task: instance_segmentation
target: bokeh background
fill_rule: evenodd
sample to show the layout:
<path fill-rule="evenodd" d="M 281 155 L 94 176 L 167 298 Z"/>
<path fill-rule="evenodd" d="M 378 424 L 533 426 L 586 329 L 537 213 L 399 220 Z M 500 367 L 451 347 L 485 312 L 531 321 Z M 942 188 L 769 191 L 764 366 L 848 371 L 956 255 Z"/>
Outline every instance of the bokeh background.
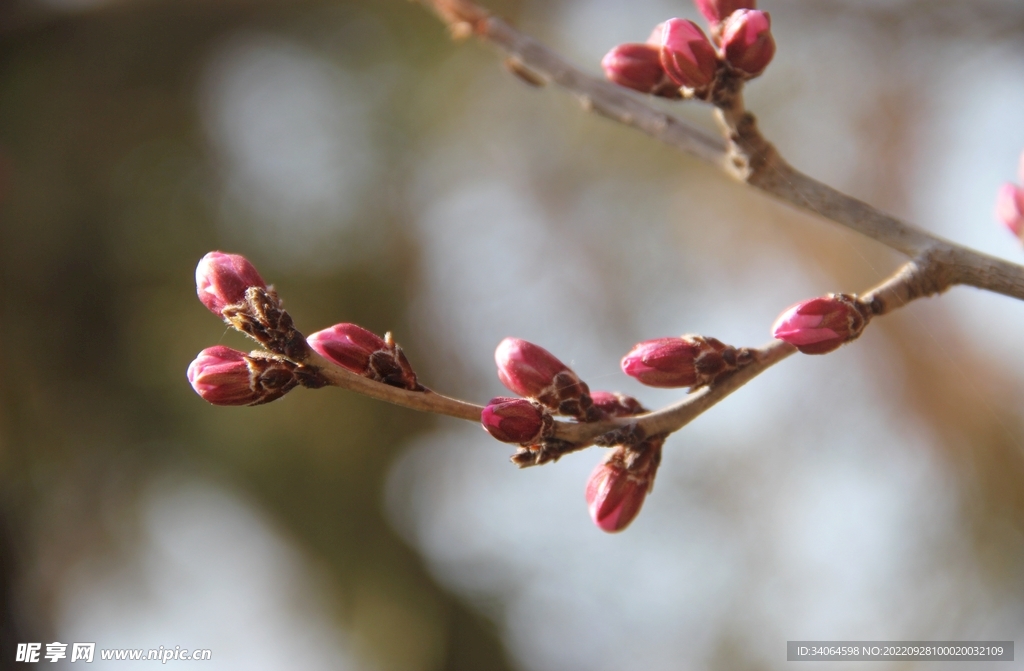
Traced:
<path fill-rule="evenodd" d="M 492 363 L 493 346 L 508 334 L 531 339 L 570 362 L 594 388 L 626 391 L 655 407 L 678 395 L 641 388 L 618 371 L 618 359 L 637 340 L 696 331 L 742 346 L 763 343 L 776 314 L 797 300 L 832 291 L 863 291 L 902 261 L 889 250 L 732 183 L 711 168 L 581 109 L 562 92 L 531 88 L 505 72 L 495 51 L 475 42 L 455 46 L 432 15 L 406 0 L 4 0 L 0 16 L 0 668 L 13 667 L 16 642 L 93 641 L 100 648 L 210 648 L 209 669 L 332 669 L 389 671 L 782 669 L 788 639 L 1024 639 L 1024 304 L 962 288 L 881 319 L 855 344 L 827 357 L 795 357 L 767 373 L 669 440 L 655 491 L 631 529 L 609 537 L 589 523 L 583 482 L 601 455 L 593 449 L 541 468 L 518 471 L 507 462 L 510 450 L 468 423 L 416 414 L 337 390 L 297 391 L 266 407 L 216 409 L 193 395 L 183 372 L 198 350 L 218 342 L 248 349 L 194 299 L 193 266 L 211 248 L 246 254 L 278 289 L 304 332 L 346 320 L 398 336 L 427 385 L 479 402 L 501 392 Z M 776 61 L 747 91 L 765 132 L 796 167 L 935 232 L 1018 262 L 1024 253 L 991 216 L 997 186 L 1014 178 L 1024 141 L 1024 5 L 1018 0 L 766 0 L 779 46 Z M 496 0 L 488 5 L 592 72 L 612 44 L 644 39 L 653 25 L 671 16 L 698 17 L 685 0 Z M 696 123 L 712 127 L 706 107 L 671 106 Z"/>

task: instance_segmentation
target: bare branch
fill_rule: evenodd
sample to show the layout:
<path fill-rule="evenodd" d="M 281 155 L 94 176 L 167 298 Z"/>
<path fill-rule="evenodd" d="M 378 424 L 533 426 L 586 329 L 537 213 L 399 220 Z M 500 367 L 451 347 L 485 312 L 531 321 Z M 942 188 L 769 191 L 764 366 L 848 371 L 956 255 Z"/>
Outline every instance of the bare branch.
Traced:
<path fill-rule="evenodd" d="M 650 107 L 622 89 L 577 70 L 554 53 L 467 0 L 421 0 L 435 10 L 457 38 L 475 34 L 506 49 L 517 73 L 534 83 L 552 81 L 579 96 L 587 108 L 645 132 L 662 141 L 719 166 L 730 175 L 790 203 L 848 227 L 913 257 L 888 280 L 859 297 L 842 295 L 843 300 L 854 301 L 862 319 L 858 328 L 844 337 L 845 341 L 857 337 L 867 319 L 900 308 L 915 299 L 940 293 L 960 283 L 1024 299 L 1024 268 L 987 256 L 932 235 L 808 177 L 788 165 L 760 133 L 754 116 L 743 108 L 742 79 L 725 74 L 710 91 L 726 140 L 711 137 L 686 123 Z M 230 297 L 221 311 L 230 324 L 253 337 L 278 356 L 309 368 L 309 386 L 333 385 L 408 408 L 479 422 L 484 407 L 424 389 L 393 386 L 347 370 L 314 352 L 281 307 L 276 292 L 260 284 L 248 287 L 243 301 Z M 795 346 L 778 339 L 750 351 L 751 361 L 669 406 L 651 413 L 593 421 L 556 421 L 550 434 L 553 457 L 594 444 L 614 444 L 617 435 L 639 440 L 667 435 L 681 428 L 770 367 L 797 351 Z"/>
<path fill-rule="evenodd" d="M 308 356 L 302 361 L 306 365 L 318 369 L 331 385 L 346 389 L 380 400 L 416 410 L 429 412 L 479 422 L 484 407 L 438 394 L 428 389 L 424 391 L 414 391 L 392 386 L 361 376 L 333 363 L 313 351 L 309 351 Z"/>
<path fill-rule="evenodd" d="M 474 34 L 504 50 L 520 68 L 531 72 L 537 80 L 552 82 L 577 96 L 586 109 L 641 131 L 662 142 L 717 166 L 731 176 L 794 206 L 847 227 L 911 257 L 926 253 L 935 255 L 954 268 L 947 272 L 953 283 L 972 286 L 1024 300 L 1024 267 L 961 246 L 929 233 L 803 174 L 785 162 L 772 145 L 759 134 L 754 116 L 743 110 L 741 98 L 738 94 L 732 107 L 719 108 L 720 119 L 731 135 L 728 143 L 647 104 L 631 92 L 577 69 L 554 52 L 469 0 L 420 0 L 438 14 L 457 38 Z M 743 155 L 738 163 L 737 147 Z"/>
<path fill-rule="evenodd" d="M 753 362 L 709 386 L 696 391 L 677 402 L 662 409 L 643 415 L 611 419 L 600 422 L 581 424 L 563 422 L 556 424 L 555 437 L 580 447 L 593 443 L 596 438 L 608 432 L 634 425 L 646 436 L 675 432 L 685 426 L 726 397 L 774 365 L 797 351 L 796 347 L 779 340 L 774 340 L 752 351 L 755 357 Z M 862 295 L 861 302 L 871 305 L 876 314 L 884 314 L 895 308 L 902 307 L 914 299 L 941 293 L 950 285 L 941 279 L 942 260 L 931 254 L 926 254 L 902 266 L 892 277 Z"/>
<path fill-rule="evenodd" d="M 593 444 L 599 437 L 614 431 L 635 427 L 642 436 L 666 434 L 678 431 L 725 398 L 777 363 L 796 352 L 796 347 L 780 340 L 774 340 L 758 348 L 749 350 L 755 355 L 751 363 L 672 404 L 654 412 L 630 417 L 621 417 L 586 423 L 561 421 L 555 423 L 552 437 L 570 447 L 566 451 L 574 451 Z M 479 422 L 483 407 L 428 391 L 411 391 L 381 383 L 349 371 L 311 351 L 302 363 L 318 370 L 333 385 L 408 408 Z M 951 284 L 944 258 L 930 252 L 908 262 L 886 281 L 864 293 L 859 300 L 878 316 L 904 306 L 912 300 L 944 292 Z"/>

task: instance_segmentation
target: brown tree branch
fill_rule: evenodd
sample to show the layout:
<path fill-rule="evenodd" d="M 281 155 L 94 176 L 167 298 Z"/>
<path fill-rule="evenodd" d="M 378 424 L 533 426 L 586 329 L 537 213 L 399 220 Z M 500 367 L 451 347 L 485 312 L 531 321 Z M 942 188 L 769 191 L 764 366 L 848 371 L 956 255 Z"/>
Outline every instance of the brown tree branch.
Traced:
<path fill-rule="evenodd" d="M 560 421 L 555 423 L 553 437 L 571 447 L 568 451 L 574 451 L 592 445 L 603 435 L 626 429 L 634 429 L 631 433 L 646 436 L 672 433 L 682 428 L 725 398 L 774 365 L 797 351 L 795 347 L 780 340 L 774 340 L 753 350 L 754 359 L 751 363 L 708 386 L 691 393 L 679 401 L 654 412 L 630 417 L 621 417 L 587 423 Z M 411 391 L 387 385 L 351 372 L 310 351 L 302 363 L 315 368 L 333 385 L 401 406 L 479 422 L 483 407 L 429 391 Z M 901 307 L 913 300 L 943 292 L 952 285 L 952 277 L 943 271 L 948 267 L 944 258 L 936 253 L 926 253 L 902 266 L 893 276 L 861 296 L 860 302 L 871 307 L 873 314 L 882 315 Z"/>
<path fill-rule="evenodd" d="M 331 385 L 350 390 L 373 398 L 416 410 L 429 412 L 479 422 L 484 407 L 436 393 L 431 390 L 421 391 L 413 391 L 385 384 L 354 373 L 330 361 L 310 350 L 302 363 L 318 369 Z"/>
<path fill-rule="evenodd" d="M 631 92 L 577 69 L 554 52 L 468 0 L 421 0 L 443 20 L 457 38 L 475 35 L 505 51 L 519 69 L 526 69 L 535 80 L 552 82 L 577 96 L 586 109 L 639 130 L 662 142 L 717 166 L 731 176 L 796 207 L 852 229 L 910 257 L 928 253 L 942 259 L 943 271 L 956 284 L 968 285 L 1024 300 L 1024 267 L 964 247 L 927 232 L 807 176 L 786 163 L 773 146 L 759 134 L 754 117 L 743 109 L 739 94 L 731 107 L 719 107 L 719 116 L 730 138 L 726 142 L 651 106 Z"/>
<path fill-rule="evenodd" d="M 959 283 L 1024 299 L 1024 269 L 955 244 L 917 228 L 792 169 L 760 133 L 753 115 L 743 109 L 741 81 L 725 79 L 712 99 L 726 140 L 712 137 L 682 121 L 650 107 L 625 90 L 577 70 L 554 53 L 468 0 L 423 0 L 443 19 L 457 39 L 475 34 L 507 50 L 515 71 L 534 83 L 552 81 L 577 95 L 588 109 L 641 130 L 655 138 L 716 165 L 730 175 L 780 199 L 852 229 L 913 257 L 890 278 L 857 299 L 868 317 L 886 314 L 920 297 L 938 294 Z M 563 454 L 594 444 L 612 444 L 615 437 L 628 434 L 637 439 L 674 433 L 764 371 L 797 351 L 796 347 L 777 339 L 752 351 L 752 362 L 662 409 L 642 415 L 612 418 L 595 422 L 556 421 L 551 437 Z M 314 369 L 330 384 L 409 408 L 480 422 L 483 407 L 426 390 L 414 391 L 391 386 L 348 371 L 309 350 L 298 362 Z"/>
<path fill-rule="evenodd" d="M 594 440 L 605 433 L 634 425 L 646 436 L 675 432 L 684 427 L 713 406 L 774 365 L 797 351 L 796 347 L 779 340 L 774 340 L 754 350 L 755 357 L 753 362 L 709 386 L 696 391 L 677 402 L 657 411 L 633 417 L 626 417 L 585 424 L 560 422 L 556 426 L 555 437 L 579 447 L 592 444 Z M 944 259 L 929 252 L 905 264 L 892 277 L 860 296 L 860 302 L 872 307 L 874 313 L 880 315 L 905 305 L 915 299 L 941 293 L 952 285 L 944 273 Z"/>

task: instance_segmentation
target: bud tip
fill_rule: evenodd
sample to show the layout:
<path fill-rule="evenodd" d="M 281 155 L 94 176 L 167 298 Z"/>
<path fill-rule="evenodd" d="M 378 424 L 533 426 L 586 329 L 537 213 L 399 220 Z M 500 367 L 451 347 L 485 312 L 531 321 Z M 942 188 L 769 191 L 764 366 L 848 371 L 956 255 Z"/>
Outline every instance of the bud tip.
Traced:
<path fill-rule="evenodd" d="M 266 288 L 266 284 L 255 268 L 244 256 L 214 251 L 206 254 L 199 262 L 196 269 L 196 279 L 197 295 L 201 302 L 212 312 L 220 316 L 226 306 L 240 302 L 245 299 L 246 290 L 253 286 Z"/>

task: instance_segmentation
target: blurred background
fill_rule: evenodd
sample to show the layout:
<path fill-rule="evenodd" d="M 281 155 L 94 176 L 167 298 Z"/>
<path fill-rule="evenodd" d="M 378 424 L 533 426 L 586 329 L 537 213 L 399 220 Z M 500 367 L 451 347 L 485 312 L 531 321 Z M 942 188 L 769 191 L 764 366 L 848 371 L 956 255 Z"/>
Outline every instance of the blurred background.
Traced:
<path fill-rule="evenodd" d="M 782 206 L 637 133 L 586 113 L 562 92 L 530 88 L 504 71 L 494 50 L 473 41 L 455 46 L 428 11 L 404 0 L 4 0 L 0 13 L 0 668 L 12 667 L 17 642 L 94 641 L 98 648 L 209 648 L 209 669 L 331 669 L 389 671 L 782 669 L 787 639 L 1024 639 L 1024 304 L 961 287 L 877 321 L 856 344 L 827 357 L 792 357 L 669 439 L 656 490 L 627 532 L 607 536 L 589 522 L 582 488 L 600 453 L 590 449 L 549 466 L 518 472 L 508 461 L 511 450 L 468 423 L 422 415 L 336 390 L 300 391 L 258 408 L 212 408 L 191 392 L 184 369 L 199 350 L 218 343 L 246 348 L 194 298 L 194 264 L 210 249 L 244 253 L 275 284 L 304 333 L 346 320 L 396 335 L 427 385 L 480 403 L 501 392 L 491 353 L 505 335 L 533 340 L 573 365 L 594 389 L 624 390 L 654 408 L 679 395 L 642 388 L 619 372 L 618 360 L 637 340 L 696 331 L 739 346 L 764 343 L 775 315 L 795 301 L 831 291 L 862 291 L 889 274 L 902 259 L 879 245 Z M 797 168 L 942 235 L 1020 263 L 1024 253 L 991 216 L 997 187 L 1014 178 L 1024 138 L 1024 5 L 1018 0 L 766 0 L 778 44 L 777 59 L 746 97 L 767 135 Z M 487 5 L 593 73 L 614 43 L 643 40 L 656 22 L 698 14 L 686 0 L 495 0 Z M 711 129 L 707 107 L 666 104 Z"/>

